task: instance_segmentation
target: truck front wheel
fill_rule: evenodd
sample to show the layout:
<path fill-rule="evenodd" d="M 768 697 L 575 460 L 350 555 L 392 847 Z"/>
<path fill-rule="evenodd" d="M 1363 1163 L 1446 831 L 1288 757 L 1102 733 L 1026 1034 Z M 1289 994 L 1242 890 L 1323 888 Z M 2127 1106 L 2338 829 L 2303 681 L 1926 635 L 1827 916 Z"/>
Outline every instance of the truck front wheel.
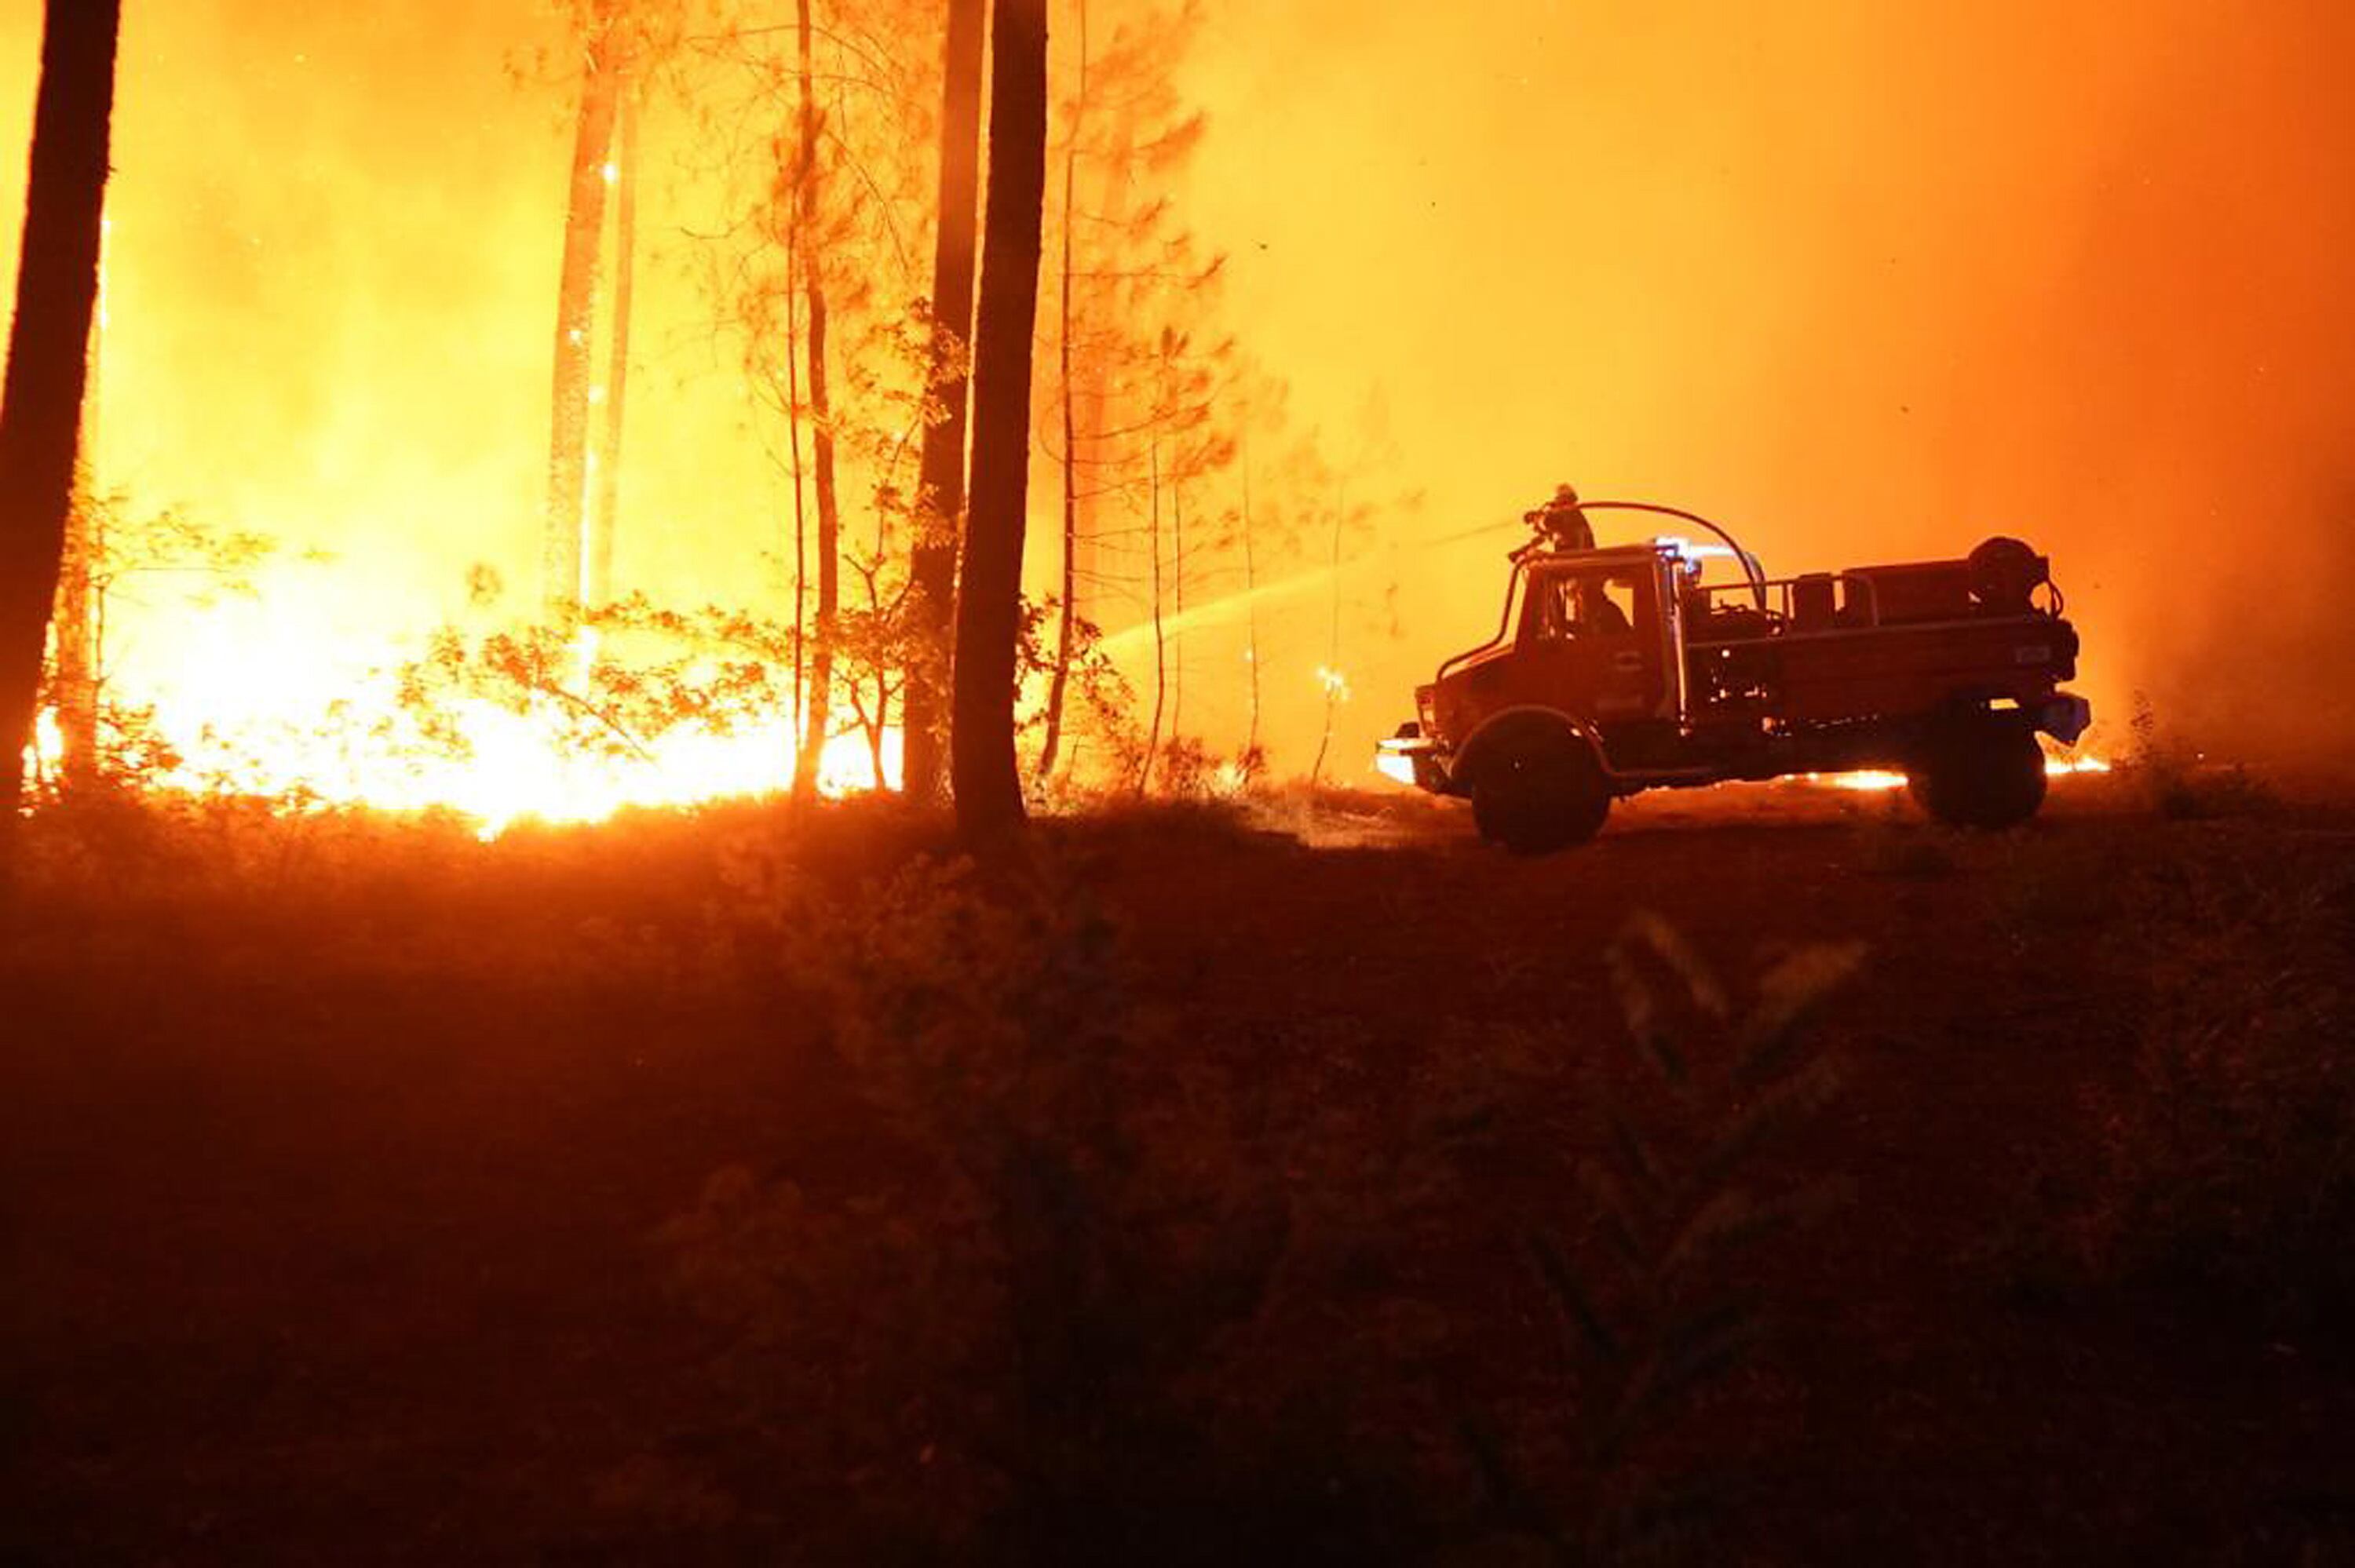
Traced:
<path fill-rule="evenodd" d="M 1590 747 L 1566 732 L 1520 736 L 1484 758 L 1473 779 L 1472 800 L 1475 822 L 1482 836 L 1520 854 L 1540 854 L 1592 840 L 1606 820 L 1612 796 L 1609 785 Z"/>
<path fill-rule="evenodd" d="M 1919 758 L 1908 770 L 1909 789 L 1916 802 L 1934 819 L 1946 825 L 1997 830 L 2012 827 L 2033 818 L 2044 800 L 2047 784 L 2042 753 L 2032 731 L 2024 726 L 1990 715 L 1977 715 L 1966 721 L 1941 726 L 1928 738 Z"/>

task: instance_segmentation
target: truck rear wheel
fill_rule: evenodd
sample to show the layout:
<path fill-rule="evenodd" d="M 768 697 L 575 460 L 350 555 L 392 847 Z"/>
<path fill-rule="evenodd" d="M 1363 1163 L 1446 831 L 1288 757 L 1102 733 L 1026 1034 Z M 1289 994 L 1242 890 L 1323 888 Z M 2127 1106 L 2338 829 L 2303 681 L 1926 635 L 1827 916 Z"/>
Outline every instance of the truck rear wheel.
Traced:
<path fill-rule="evenodd" d="M 1589 746 L 1564 731 L 1518 736 L 1484 758 L 1473 779 L 1472 800 L 1475 822 L 1481 835 L 1520 855 L 1550 853 L 1593 839 L 1607 817 L 1612 796 L 1609 785 Z"/>
<path fill-rule="evenodd" d="M 2032 819 L 2044 800 L 2047 786 L 2043 757 L 2033 732 L 2025 726 L 1989 715 L 1977 715 L 1966 721 L 1942 726 L 1927 739 L 1923 754 L 1908 772 L 1909 790 L 1917 803 L 1935 821 L 1954 826 L 2001 831 Z"/>

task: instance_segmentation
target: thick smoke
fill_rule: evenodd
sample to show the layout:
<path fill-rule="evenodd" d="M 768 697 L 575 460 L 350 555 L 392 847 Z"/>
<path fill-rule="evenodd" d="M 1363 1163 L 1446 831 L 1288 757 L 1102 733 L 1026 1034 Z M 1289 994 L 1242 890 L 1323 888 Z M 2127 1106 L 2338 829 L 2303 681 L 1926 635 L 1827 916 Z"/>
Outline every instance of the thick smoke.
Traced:
<path fill-rule="evenodd" d="M 2114 721 L 2136 691 L 2218 747 L 2322 753 L 2355 742 L 2339 606 L 2355 574 L 2355 310 L 2341 280 L 2355 232 L 2346 184 L 2355 123 L 2339 101 L 2355 15 L 2335 4 L 2006 0 L 1954 7 L 1490 0 L 1461 6 L 1220 0 L 1187 80 L 1213 125 L 1183 196 L 1202 240 L 1226 251 L 1232 323 L 1343 457 L 1386 449 L 1358 498 L 1426 493 L 1350 549 L 1346 777 L 1436 659 L 1490 625 L 1518 510 L 1565 478 L 1586 492 L 1672 500 L 1723 518 L 1783 570 L 1958 553 L 1989 532 L 2019 533 L 2049 551 L 2087 637 L 2084 685 Z M 462 602 L 467 565 L 484 559 L 526 588 L 535 555 L 568 105 L 533 59 L 562 44 L 554 9 L 533 0 L 336 8 L 296 0 L 179 0 L 128 8 L 120 96 L 109 338 L 101 390 L 102 481 L 339 557 L 272 595 L 262 645 L 423 627 Z M 694 277 L 693 229 L 716 210 L 684 196 L 651 217 L 622 576 L 675 599 L 772 587 L 778 485 Z M 1324 606 L 1266 600 L 1277 631 L 1298 630 L 1268 694 L 1294 767 L 1316 743 Z M 0 146 L 24 144 L 39 9 L 22 0 L 0 15 Z M 707 128 L 675 108 L 648 176 L 690 187 Z M 22 162 L 0 158 L 0 210 L 19 210 Z M 252 635 L 232 609 L 218 636 Z"/>
<path fill-rule="evenodd" d="M 1989 532 L 2020 533 L 2050 552 L 2088 641 L 2083 684 L 2115 720 L 2136 691 L 2212 744 L 2276 752 L 2340 750 L 2355 740 L 2339 608 L 2355 558 L 2355 303 L 2342 285 L 2355 220 L 2345 183 L 2355 131 L 2341 97 L 2355 16 L 2332 5 L 2000 3 L 1962 7 L 1604 5 L 1499 0 L 1451 10 L 1316 3 L 1229 13 L 1200 77 L 1218 126 L 1194 201 L 1230 245 L 1244 330 L 1329 410 L 1371 383 L 1387 390 L 1404 463 L 1433 493 L 1420 529 L 1433 537 L 1507 515 L 1553 482 L 1675 500 L 1726 519 L 1782 569 L 1958 553 Z M 1463 543 L 1421 557 L 1391 685 L 1486 626 L 1499 583 L 1496 551 Z"/>

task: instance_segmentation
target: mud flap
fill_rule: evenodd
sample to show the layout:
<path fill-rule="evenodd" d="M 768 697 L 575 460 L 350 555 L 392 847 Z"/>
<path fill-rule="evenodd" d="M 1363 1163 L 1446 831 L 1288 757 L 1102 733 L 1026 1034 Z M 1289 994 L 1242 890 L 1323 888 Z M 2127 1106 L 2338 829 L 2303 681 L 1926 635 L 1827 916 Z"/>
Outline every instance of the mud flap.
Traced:
<path fill-rule="evenodd" d="M 2056 696 L 2037 709 L 2033 727 L 2050 736 L 2065 746 L 2073 747 L 2092 723 L 2091 705 L 2084 697 L 2063 694 Z"/>

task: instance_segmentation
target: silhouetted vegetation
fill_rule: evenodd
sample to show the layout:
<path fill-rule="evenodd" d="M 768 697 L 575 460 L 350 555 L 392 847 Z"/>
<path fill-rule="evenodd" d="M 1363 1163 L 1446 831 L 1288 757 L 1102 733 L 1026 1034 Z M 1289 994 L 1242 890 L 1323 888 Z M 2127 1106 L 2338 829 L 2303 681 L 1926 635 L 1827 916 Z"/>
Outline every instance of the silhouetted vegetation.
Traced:
<path fill-rule="evenodd" d="M 70 798 L 27 821 L 19 910 L 0 957 L 17 1025 L 0 1163 L 21 1236 L 9 1376 L 39 1437 L 0 1499 L 29 1556 L 335 1554 L 361 1518 L 388 1552 L 782 1561 L 1131 1562 L 1972 1559 L 1985 1542 L 2037 1540 L 2060 1555 L 2196 1547 L 2176 1508 L 2296 1553 L 2341 1545 L 2326 1433 L 2355 1407 L 2343 1368 L 2351 1084 L 2342 1059 L 2351 905 L 2343 810 L 2176 822 L 2119 783 L 2083 780 L 2033 832 L 2000 838 L 1922 830 L 1882 800 L 1768 792 L 1628 817 L 1575 862 L 1497 857 L 1426 801 L 1288 791 L 1041 819 L 1039 864 L 986 878 L 952 854 L 947 822 L 887 800 L 628 813 L 597 828 L 509 827 L 212 800 Z M 1935 874 L 1889 867 L 1909 834 L 1937 850 Z"/>
<path fill-rule="evenodd" d="M 2123 906 L 2134 912 L 2110 938 L 2111 959 L 2134 978 L 2130 1055 L 2122 1077 L 2093 1096 L 2099 1161 L 2083 1215 L 2082 1237 L 2095 1275 L 2218 1294 L 2272 1326 L 2308 1330 L 2346 1320 L 2355 1291 L 2355 879 L 2343 857 L 2298 853 L 2298 842 L 2235 837 L 2185 840 L 2123 873 Z"/>

